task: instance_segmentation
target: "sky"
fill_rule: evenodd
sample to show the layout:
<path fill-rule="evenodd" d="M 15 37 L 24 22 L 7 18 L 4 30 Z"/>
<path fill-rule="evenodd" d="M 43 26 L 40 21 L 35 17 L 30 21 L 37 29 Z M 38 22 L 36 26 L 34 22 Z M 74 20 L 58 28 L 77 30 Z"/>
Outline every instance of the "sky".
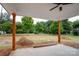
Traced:
<path fill-rule="evenodd" d="M 34 18 L 33 17 L 34 23 L 35 24 L 38 22 L 44 22 L 48 21 L 44 19 Z M 16 22 L 21 22 L 21 20 L 22 16 L 16 16 Z M 12 19 L 12 15 L 10 18 Z"/>
<path fill-rule="evenodd" d="M 34 23 L 35 24 L 38 22 L 46 22 L 48 20 L 44 19 L 34 18 L 33 17 Z M 72 21 L 79 20 L 79 15 L 77 16 L 76 16 L 69 18 L 69 21 L 74 22 Z M 16 16 L 16 22 L 21 22 L 21 20 L 22 16 Z M 1 12 L 5 13 L 6 11 L 3 7 L 3 11 Z M 1 11 L 1 4 L 0 6 L 0 13 Z M 9 17 L 12 18 L 12 16 Z"/>
<path fill-rule="evenodd" d="M 73 22 L 74 21 L 79 20 L 79 15 L 77 16 L 76 16 L 69 18 L 69 21 Z"/>

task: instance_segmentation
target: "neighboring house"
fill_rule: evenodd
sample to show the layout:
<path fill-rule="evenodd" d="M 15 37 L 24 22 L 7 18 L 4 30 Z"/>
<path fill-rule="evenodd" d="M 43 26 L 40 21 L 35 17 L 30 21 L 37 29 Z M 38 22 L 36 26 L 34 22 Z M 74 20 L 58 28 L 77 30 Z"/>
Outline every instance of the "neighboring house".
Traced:
<path fill-rule="evenodd" d="M 4 31 L 0 31 L 0 34 L 6 34 L 6 32 Z"/>
<path fill-rule="evenodd" d="M 73 30 L 73 33 L 77 35 L 79 35 L 79 28 L 77 28 Z"/>

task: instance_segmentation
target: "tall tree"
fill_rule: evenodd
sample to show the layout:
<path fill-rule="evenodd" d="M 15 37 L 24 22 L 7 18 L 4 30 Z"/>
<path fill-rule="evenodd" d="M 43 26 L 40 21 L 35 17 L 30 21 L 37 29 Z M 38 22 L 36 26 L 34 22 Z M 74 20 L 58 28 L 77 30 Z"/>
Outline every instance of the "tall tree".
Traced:
<path fill-rule="evenodd" d="M 74 29 L 79 28 L 79 20 L 77 20 L 73 22 L 73 27 Z"/>
<path fill-rule="evenodd" d="M 64 19 L 66 20 L 62 20 L 62 25 L 64 30 L 63 33 L 65 34 L 69 34 L 72 29 L 72 22 L 68 21 L 68 19 Z"/>
<path fill-rule="evenodd" d="M 21 22 L 16 22 L 16 33 L 23 33 L 22 24 Z"/>
<path fill-rule="evenodd" d="M 50 34 L 51 30 L 50 31 L 50 26 L 52 26 L 54 21 L 53 20 L 49 20 L 45 23 L 46 25 L 46 33 Z"/>
<path fill-rule="evenodd" d="M 39 33 L 45 33 L 46 29 L 46 25 L 45 22 L 38 22 L 35 27 L 36 27 L 36 31 Z"/>
<path fill-rule="evenodd" d="M 58 21 L 54 21 L 50 26 L 50 33 L 57 34 L 58 34 Z M 60 32 L 63 33 L 63 30 L 62 23 L 60 23 Z"/>
<path fill-rule="evenodd" d="M 31 30 L 33 26 L 33 21 L 32 17 L 24 16 L 22 19 L 22 23 L 23 31 L 27 33 L 29 33 Z"/>
<path fill-rule="evenodd" d="M 2 24 L 0 24 L 0 31 L 2 31 Z"/>
<path fill-rule="evenodd" d="M 3 18 L 6 20 L 10 20 L 10 15 L 7 13 L 3 13 Z"/>
<path fill-rule="evenodd" d="M 3 22 L 8 20 L 9 22 L 10 20 L 10 15 L 7 13 L 0 13 L 0 23 L 4 23 Z"/>
<path fill-rule="evenodd" d="M 3 31 L 6 31 L 7 33 L 11 33 L 12 29 L 12 22 L 6 21 L 8 22 L 6 22 L 2 24 L 3 26 Z"/>
<path fill-rule="evenodd" d="M 78 35 L 79 35 L 79 20 L 77 20 L 73 22 L 73 34 Z"/>

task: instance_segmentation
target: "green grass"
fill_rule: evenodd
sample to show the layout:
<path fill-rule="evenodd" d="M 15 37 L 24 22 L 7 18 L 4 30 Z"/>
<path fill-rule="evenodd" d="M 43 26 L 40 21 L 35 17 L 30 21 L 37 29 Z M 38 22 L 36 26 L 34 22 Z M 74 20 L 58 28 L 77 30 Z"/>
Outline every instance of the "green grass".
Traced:
<path fill-rule="evenodd" d="M 28 39 L 34 42 L 35 43 L 42 43 L 50 41 L 53 42 L 54 41 L 58 41 L 58 36 L 56 35 L 44 34 L 25 34 L 23 35 L 24 34 L 18 35 L 17 36 L 16 40 L 21 39 L 17 37 L 23 37 L 24 36 Z M 79 43 L 79 36 L 69 35 L 61 35 L 61 40 L 66 42 Z M 1 46 L 0 44 L 0 49 L 11 48 L 11 45 L 9 44 L 2 44 Z M 62 37 L 67 37 L 72 39 L 70 40 L 63 40 Z M 5 35 L 0 35 L 1 37 L 6 38 L 3 40 L 5 41 L 7 36 Z M 9 38 L 11 35 L 6 34 L 8 35 Z M 4 36 L 5 36 L 6 37 L 4 37 Z M 10 39 L 10 41 L 11 41 L 11 40 Z"/>
<path fill-rule="evenodd" d="M 79 36 L 71 35 L 61 35 L 61 41 L 62 39 L 63 41 L 62 37 L 67 37 L 71 39 L 72 40 L 64 40 L 65 41 L 75 43 L 79 43 Z"/>
<path fill-rule="evenodd" d="M 2 44 L 1 46 L 0 44 L 0 49 L 2 49 L 11 48 L 11 45 L 9 44 Z"/>

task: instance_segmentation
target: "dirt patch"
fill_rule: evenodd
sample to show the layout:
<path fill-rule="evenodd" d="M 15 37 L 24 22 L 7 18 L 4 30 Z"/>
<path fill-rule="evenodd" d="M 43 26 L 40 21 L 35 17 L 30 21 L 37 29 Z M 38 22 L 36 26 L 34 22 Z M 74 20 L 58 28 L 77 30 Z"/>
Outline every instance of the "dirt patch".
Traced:
<path fill-rule="evenodd" d="M 52 46 L 57 44 L 57 42 L 53 41 L 54 42 L 48 41 L 50 42 L 38 43 L 33 46 L 35 48 L 48 46 Z"/>
<path fill-rule="evenodd" d="M 17 45 L 24 46 L 30 46 L 34 44 L 33 42 L 25 37 L 22 37 L 22 39 L 21 37 L 19 41 L 17 41 Z"/>
<path fill-rule="evenodd" d="M 12 49 L 8 48 L 9 49 L 1 49 L 0 52 L 0 56 L 9 56 L 10 52 L 11 54 Z"/>
<path fill-rule="evenodd" d="M 63 40 L 73 40 L 69 37 L 62 37 Z"/>
<path fill-rule="evenodd" d="M 69 46 L 76 48 L 78 48 L 79 50 L 79 43 L 75 43 L 67 42 L 62 42 L 62 44 Z"/>
<path fill-rule="evenodd" d="M 27 37 L 22 37 L 22 39 L 21 37 L 19 41 L 17 41 L 17 45 L 21 46 L 22 47 L 30 47 L 30 46 L 35 48 L 40 47 L 48 46 L 55 45 L 58 43 L 55 41 L 49 41 L 37 43 L 35 43 L 31 40 L 26 38 Z"/>

